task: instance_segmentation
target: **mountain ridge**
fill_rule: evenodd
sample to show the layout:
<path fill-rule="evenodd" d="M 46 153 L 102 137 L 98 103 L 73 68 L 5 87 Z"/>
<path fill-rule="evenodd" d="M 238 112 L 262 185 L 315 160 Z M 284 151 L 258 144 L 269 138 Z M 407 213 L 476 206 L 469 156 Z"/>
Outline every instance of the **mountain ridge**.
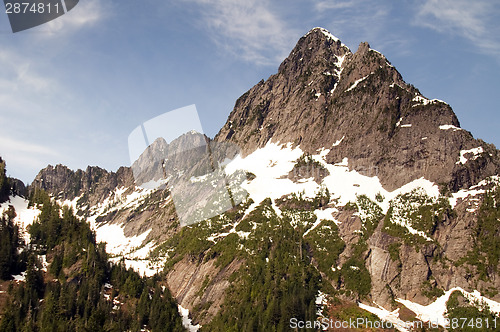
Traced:
<path fill-rule="evenodd" d="M 238 99 L 232 112 L 213 140 L 221 142 L 227 141 L 236 143 L 241 149 L 244 156 L 270 142 L 292 142 L 295 146 L 300 145 L 306 153 L 313 154 L 320 148 L 332 148 L 326 159 L 330 163 L 340 163 L 346 155 L 350 161 L 350 169 L 356 170 L 375 169 L 380 173 L 384 186 L 392 190 L 421 177 L 436 182 L 446 182 L 450 190 L 455 191 L 472 186 L 486 177 L 500 173 L 500 155 L 495 146 L 473 138 L 472 134 L 461 128 L 459 121 L 449 105 L 436 99 L 430 100 L 421 95 L 419 90 L 404 81 L 401 75 L 382 54 L 372 49 L 367 42 L 361 42 L 355 54 L 336 37 L 323 28 L 315 27 L 302 37 L 286 59 L 280 65 L 277 73 L 258 83 Z M 392 83 L 377 90 L 384 98 L 399 100 L 401 89 L 412 94 L 403 101 L 398 101 L 396 105 L 380 102 L 380 95 L 375 100 L 341 100 L 346 92 L 376 88 L 370 86 L 378 82 L 364 82 L 379 69 L 388 70 L 381 81 L 388 84 L 388 78 Z M 346 103 L 354 109 L 358 108 L 365 109 L 374 105 L 377 112 L 373 118 L 386 117 L 375 129 L 384 132 L 384 136 L 372 134 L 377 123 L 369 125 L 369 130 L 363 130 L 367 121 L 361 121 L 362 125 L 353 125 L 356 119 L 341 117 L 347 113 L 343 107 L 340 111 L 335 109 L 335 103 Z M 467 151 L 481 146 L 485 152 L 474 160 L 477 165 L 469 169 L 463 164 L 457 163 L 461 155 L 460 151 Z M 406 158 L 397 158 L 389 164 L 384 160 L 395 146 L 402 146 L 401 150 L 391 153 L 396 155 L 403 151 Z M 393 181 L 389 180 L 393 168 L 400 168 L 412 174 Z M 422 128 L 417 134 L 403 132 L 416 130 L 414 119 L 429 117 L 431 121 L 423 121 Z M 51 192 L 55 190 L 40 182 L 43 176 L 42 170 L 34 180 L 32 186 L 41 187 Z M 77 170 L 77 174 L 92 173 L 115 173 L 90 166 L 84 171 Z M 301 92 L 292 98 L 307 101 L 302 104 L 292 101 L 292 105 L 280 110 L 281 105 L 297 92 Z M 123 185 L 130 186 L 130 176 L 126 172 L 127 167 L 121 167 L 115 174 L 124 174 Z M 365 144 L 364 139 L 377 143 L 388 138 L 392 145 L 375 146 L 371 143 Z M 448 171 L 433 173 L 421 169 L 444 168 Z M 49 166 L 46 172 L 51 173 L 64 165 Z M 304 86 L 292 86 L 307 81 L 308 92 L 304 93 Z M 368 57 L 376 62 L 358 66 Z M 65 194 L 73 190 L 64 190 L 65 199 L 71 199 L 77 196 Z M 362 132 L 365 137 L 358 138 L 350 133 Z M 410 147 L 406 135 L 417 143 Z M 315 73 L 309 73 L 311 64 L 315 64 Z M 401 112 L 401 103 L 406 103 L 407 109 Z M 395 114 L 382 114 L 394 111 L 388 108 L 397 108 Z M 353 140 L 362 142 L 351 147 Z M 422 141 L 431 146 L 421 147 Z M 319 46 L 319 51 L 315 51 L 312 46 Z M 341 144 L 343 149 L 332 149 Z M 273 113 L 278 117 L 273 122 Z M 341 119 L 330 119 L 336 115 Z M 307 73 L 311 81 L 305 79 Z M 322 56 L 324 61 L 317 63 Z M 243 126 L 244 130 L 235 130 Z M 429 144 L 430 140 L 438 140 Z M 426 161 L 429 156 L 432 160 Z"/>
<path fill-rule="evenodd" d="M 500 170 L 498 152 L 495 148 L 473 139 L 470 133 L 460 129 L 459 121 L 448 104 L 423 97 L 417 89 L 405 82 L 399 73 L 382 54 L 370 48 L 368 43 L 362 43 L 354 54 L 338 40 L 330 39 L 321 28 L 316 28 L 301 38 L 290 54 L 279 67 L 278 73 L 259 83 L 238 99 L 226 123 L 216 136 L 215 140 L 228 140 L 237 144 L 247 153 L 265 145 L 268 141 L 293 142 L 311 155 L 321 148 L 328 148 L 342 139 L 342 146 L 331 150 L 326 160 L 331 163 L 338 163 L 345 157 L 350 158 L 350 169 L 377 168 L 382 182 L 390 191 L 423 176 L 433 182 L 447 182 L 453 191 L 471 186 L 486 176 L 497 174 Z M 476 167 L 473 172 L 455 166 L 461 151 L 478 147 L 488 150 L 480 168 Z M 400 169 L 406 175 L 399 177 L 392 172 L 393 168 Z M 444 130 L 439 127 L 452 126 L 453 130 Z M 476 178 L 474 172 L 481 173 Z"/>
<path fill-rule="evenodd" d="M 238 163 L 247 173 L 247 181 L 242 185 L 250 192 L 248 200 L 221 215 L 188 227 L 180 227 L 169 189 L 150 190 L 137 188 L 130 168 L 121 168 L 115 173 L 92 167 L 74 172 L 61 165 L 42 169 L 30 188 L 45 188 L 55 199 L 72 201 L 79 214 L 93 221 L 98 231 L 106 226 L 119 226 L 127 237 L 145 237 L 141 248 L 153 248 L 151 260 L 166 259 L 169 287 L 182 306 L 191 310 L 197 323 L 218 324 L 235 316 L 225 292 L 232 289 L 243 292 L 249 281 L 244 279 L 245 273 L 259 280 L 261 276 L 253 274 L 243 262 L 255 264 L 268 276 L 267 264 L 280 265 L 277 255 L 292 266 L 299 265 L 304 273 L 319 274 L 326 290 L 342 301 L 372 301 L 392 310 L 399 299 L 429 304 L 444 290 L 457 286 L 469 290 L 479 290 L 498 301 L 500 294 L 490 291 L 500 287 L 498 274 L 494 268 L 495 254 L 490 259 L 483 244 L 493 240 L 481 231 L 485 225 L 499 231 L 486 221 L 495 218 L 495 191 L 498 181 L 500 154 L 494 146 L 473 138 L 472 134 L 461 128 L 458 119 L 449 105 L 441 101 L 427 99 L 412 85 L 408 84 L 384 56 L 363 42 L 354 54 L 335 37 L 320 28 L 315 28 L 301 38 L 275 74 L 257 84 L 239 98 L 227 121 L 211 143 L 234 143 L 243 153 L 225 168 Z M 473 254 L 464 249 L 469 247 L 486 256 L 475 261 Z M 280 266 L 280 273 L 296 275 L 286 267 Z M 278 241 L 291 251 L 283 250 L 274 245 Z M 127 262 L 137 259 L 133 251 Z M 159 163 L 151 169 L 158 175 Z M 289 237 L 281 238 L 278 228 Z M 303 296 L 310 302 L 310 291 Z M 356 285 L 349 280 L 364 280 Z"/>

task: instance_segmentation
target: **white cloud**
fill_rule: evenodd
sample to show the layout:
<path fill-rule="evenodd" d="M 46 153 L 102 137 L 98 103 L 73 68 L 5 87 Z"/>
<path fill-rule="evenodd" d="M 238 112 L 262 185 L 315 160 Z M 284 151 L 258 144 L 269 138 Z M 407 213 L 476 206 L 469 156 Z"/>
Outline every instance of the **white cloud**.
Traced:
<path fill-rule="evenodd" d="M 32 60 L 21 53 L 5 48 L 0 51 L 0 67 L 5 69 L 0 73 L 0 97 L 2 130 L 0 134 L 0 155 L 7 161 L 9 174 L 31 180 L 34 171 L 46 166 L 49 161 L 57 160 L 60 156 L 54 150 L 43 146 L 40 139 L 47 132 L 55 133 L 56 128 L 63 128 L 67 118 L 65 114 L 57 109 L 57 100 L 61 100 L 61 93 L 64 97 L 65 91 L 54 78 L 43 73 L 41 69 L 51 69 L 46 67 L 45 62 L 39 59 Z M 50 112 L 55 116 L 49 116 Z"/>
<path fill-rule="evenodd" d="M 0 74 L 0 105 L 2 105 L 2 113 L 3 117 L 7 118 L 11 125 L 3 129 L 3 134 L 9 132 L 14 133 L 20 130 L 33 130 L 35 126 L 44 126 L 44 116 L 46 111 L 40 106 L 48 99 L 53 100 L 57 100 L 58 96 L 63 90 L 56 80 L 48 76 L 41 73 L 37 68 L 46 68 L 41 60 L 34 61 L 24 56 L 20 53 L 4 48 L 0 53 L 0 67 L 5 69 Z M 19 123 L 24 123 L 26 127 L 20 128 Z"/>
<path fill-rule="evenodd" d="M 60 37 L 61 33 L 68 33 L 88 26 L 92 26 L 102 19 L 107 11 L 105 8 L 103 0 L 83 0 L 78 3 L 79 4 L 67 13 L 41 26 L 41 29 L 50 35 L 54 35 Z"/>
<path fill-rule="evenodd" d="M 466 0 L 426 0 L 419 8 L 413 24 L 433 29 L 441 33 L 446 33 L 463 37 L 469 40 L 484 52 L 500 56 L 500 29 L 498 23 L 498 14 L 500 14 L 500 9 L 497 2 L 488 0 L 464 1 Z"/>
<path fill-rule="evenodd" d="M 0 136 L 0 156 L 6 161 L 8 174 L 17 177 L 23 177 L 22 181 L 31 181 L 36 171 L 45 167 L 54 160 L 58 160 L 62 157 L 56 151 L 38 144 L 19 140 L 8 137 Z"/>
<path fill-rule="evenodd" d="M 203 21 L 205 26 L 212 30 L 215 42 L 222 47 L 247 61 L 262 65 L 273 64 L 282 60 L 288 53 L 292 45 L 290 35 L 294 32 L 276 12 L 272 7 L 270 0 L 243 1 L 237 0 L 186 0 L 203 6 Z"/>
<path fill-rule="evenodd" d="M 53 81 L 38 74 L 32 66 L 32 62 L 24 58 L 18 54 L 15 54 L 7 49 L 4 49 L 0 51 L 0 66 L 5 69 L 0 77 L 0 86 L 1 88 L 0 95 L 19 91 L 20 87 L 23 89 L 30 89 L 39 92 L 45 92 L 55 85 Z"/>
<path fill-rule="evenodd" d="M 8 137 L 0 136 L 0 151 L 6 151 L 10 153 L 23 153 L 34 154 L 40 156 L 60 156 L 57 152 L 45 146 L 34 143 L 25 142 L 13 139 Z"/>
<path fill-rule="evenodd" d="M 360 0 L 340 1 L 316 0 L 314 3 L 314 9 L 320 19 L 329 21 L 327 28 L 335 35 L 341 38 L 343 42 L 347 44 L 365 41 L 376 44 L 377 48 L 400 48 L 405 42 L 404 38 L 398 37 L 399 31 L 387 28 L 391 18 L 392 3 L 381 1 Z M 351 45 L 354 52 L 357 45 Z"/>
<path fill-rule="evenodd" d="M 339 9 L 351 8 L 355 6 L 356 6 L 356 1 L 318 1 L 314 6 L 317 11 L 322 11 L 326 10 Z"/>
<path fill-rule="evenodd" d="M 69 36 L 100 23 L 111 11 L 112 2 L 97 0 L 81 0 L 79 4 L 66 14 L 47 23 L 15 35 L 13 42 L 3 43 L 0 52 L 0 89 L 1 121 L 4 125 L 0 138 L 0 155 L 7 161 L 10 174 L 30 181 L 38 170 L 52 162 L 67 162 L 72 156 L 67 153 L 57 153 L 63 151 L 66 143 L 60 138 L 75 134 L 74 129 L 80 115 L 79 108 L 74 105 L 74 97 L 78 93 L 70 85 L 64 84 L 67 70 L 65 52 L 59 52 L 65 45 Z"/>

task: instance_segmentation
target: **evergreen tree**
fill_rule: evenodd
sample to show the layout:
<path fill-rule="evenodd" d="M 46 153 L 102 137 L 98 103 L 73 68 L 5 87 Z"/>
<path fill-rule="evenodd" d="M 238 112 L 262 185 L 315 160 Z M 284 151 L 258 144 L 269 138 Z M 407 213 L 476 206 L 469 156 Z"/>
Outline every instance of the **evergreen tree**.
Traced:
<path fill-rule="evenodd" d="M 4 214 L 4 215 L 0 217 L 0 279 L 5 280 L 11 279 L 11 276 L 17 272 L 20 265 L 18 252 L 19 240 L 19 235 L 18 226 L 14 224 L 14 219 L 16 215 L 15 211 L 11 205 Z"/>
<path fill-rule="evenodd" d="M 6 175 L 6 164 L 4 160 L 0 157 L 0 203 L 2 203 L 8 200 L 9 198 L 10 191 L 10 187 L 9 180 Z"/>

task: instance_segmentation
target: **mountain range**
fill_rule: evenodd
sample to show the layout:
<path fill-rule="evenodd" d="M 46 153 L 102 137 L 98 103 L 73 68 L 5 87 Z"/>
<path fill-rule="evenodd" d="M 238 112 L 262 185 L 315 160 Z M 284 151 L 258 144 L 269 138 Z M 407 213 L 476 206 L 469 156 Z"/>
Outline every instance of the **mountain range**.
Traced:
<path fill-rule="evenodd" d="M 122 167 L 114 173 L 94 166 L 74 171 L 62 165 L 48 166 L 39 173 L 27 189 L 18 182 L 16 194 L 28 197 L 41 190 L 49 194 L 53 202 L 71 207 L 78 218 L 87 221 L 95 231 L 97 242 L 104 240 L 111 262 L 121 262 L 148 277 L 155 275 L 166 285 L 183 310 L 188 309 L 192 323 L 184 323 L 190 330 L 225 331 L 256 330 L 290 330 L 292 320 L 313 321 L 323 317 L 339 322 L 360 317 L 398 324 L 397 330 L 409 331 L 402 321 L 436 322 L 440 329 L 447 327 L 446 318 L 469 317 L 496 318 L 500 311 L 500 277 L 498 269 L 500 254 L 500 153 L 495 146 L 478 139 L 461 127 L 458 119 L 447 102 L 425 98 L 415 86 L 406 82 L 389 60 L 364 41 L 354 53 L 326 29 L 314 28 L 301 38 L 275 74 L 255 85 L 238 99 L 225 124 L 213 139 L 197 133 L 189 133 L 169 142 L 159 139 L 152 143 L 132 167 Z M 175 187 L 179 188 L 183 176 L 189 181 L 208 185 L 214 180 L 203 175 L 219 165 L 228 177 L 245 174 L 237 180 L 243 191 L 236 195 L 235 187 L 222 182 L 229 191 L 232 206 L 217 211 L 218 201 L 213 202 L 212 214 L 203 220 L 187 224 L 181 222 Z M 188 204 L 210 201 L 208 190 L 190 194 Z M 193 152 L 176 156 L 185 144 L 198 147 L 201 154 L 210 151 L 210 158 Z M 17 222 L 22 231 L 31 222 L 18 213 Z M 36 217 L 36 210 L 25 201 L 14 208 L 31 210 Z M 140 186 L 147 181 L 158 181 L 154 187 Z M 187 177 L 180 169 L 190 169 Z M 47 254 L 48 265 L 55 263 Z"/>

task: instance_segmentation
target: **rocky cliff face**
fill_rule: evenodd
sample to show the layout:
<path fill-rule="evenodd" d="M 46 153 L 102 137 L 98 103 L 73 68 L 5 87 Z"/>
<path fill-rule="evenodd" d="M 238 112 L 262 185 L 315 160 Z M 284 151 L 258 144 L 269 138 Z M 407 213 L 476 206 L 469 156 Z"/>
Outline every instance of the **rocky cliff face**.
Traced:
<path fill-rule="evenodd" d="M 57 198 L 63 200 L 71 200 L 83 194 L 89 196 L 88 204 L 93 205 L 103 201 L 116 187 L 129 187 L 133 185 L 134 181 L 130 168 L 122 167 L 116 172 L 109 172 L 97 166 L 88 166 L 86 170 L 79 170 L 75 171 L 71 170 L 65 166 L 59 164 L 55 166 L 50 165 L 44 169 L 36 176 L 31 185 L 32 188 L 41 188 L 52 194 Z"/>
<path fill-rule="evenodd" d="M 453 191 L 470 186 L 486 176 L 497 174 L 500 168 L 498 152 L 494 147 L 474 139 L 470 133 L 460 128 L 459 122 L 448 103 L 436 100 L 428 100 L 413 86 L 404 82 L 400 74 L 382 54 L 370 48 L 369 43 L 361 43 L 355 54 L 324 29 L 316 28 L 300 39 L 291 53 L 279 67 L 278 73 L 259 83 L 238 99 L 226 123 L 214 139 L 235 141 L 247 154 L 269 142 L 292 142 L 311 154 L 322 148 L 338 147 L 331 150 L 327 157 L 328 163 L 337 163 L 348 157 L 350 169 L 376 173 L 385 187 L 392 190 L 421 177 L 437 183 L 446 183 Z M 484 152 L 470 164 L 457 164 L 462 150 L 468 150 L 481 146 Z"/>

